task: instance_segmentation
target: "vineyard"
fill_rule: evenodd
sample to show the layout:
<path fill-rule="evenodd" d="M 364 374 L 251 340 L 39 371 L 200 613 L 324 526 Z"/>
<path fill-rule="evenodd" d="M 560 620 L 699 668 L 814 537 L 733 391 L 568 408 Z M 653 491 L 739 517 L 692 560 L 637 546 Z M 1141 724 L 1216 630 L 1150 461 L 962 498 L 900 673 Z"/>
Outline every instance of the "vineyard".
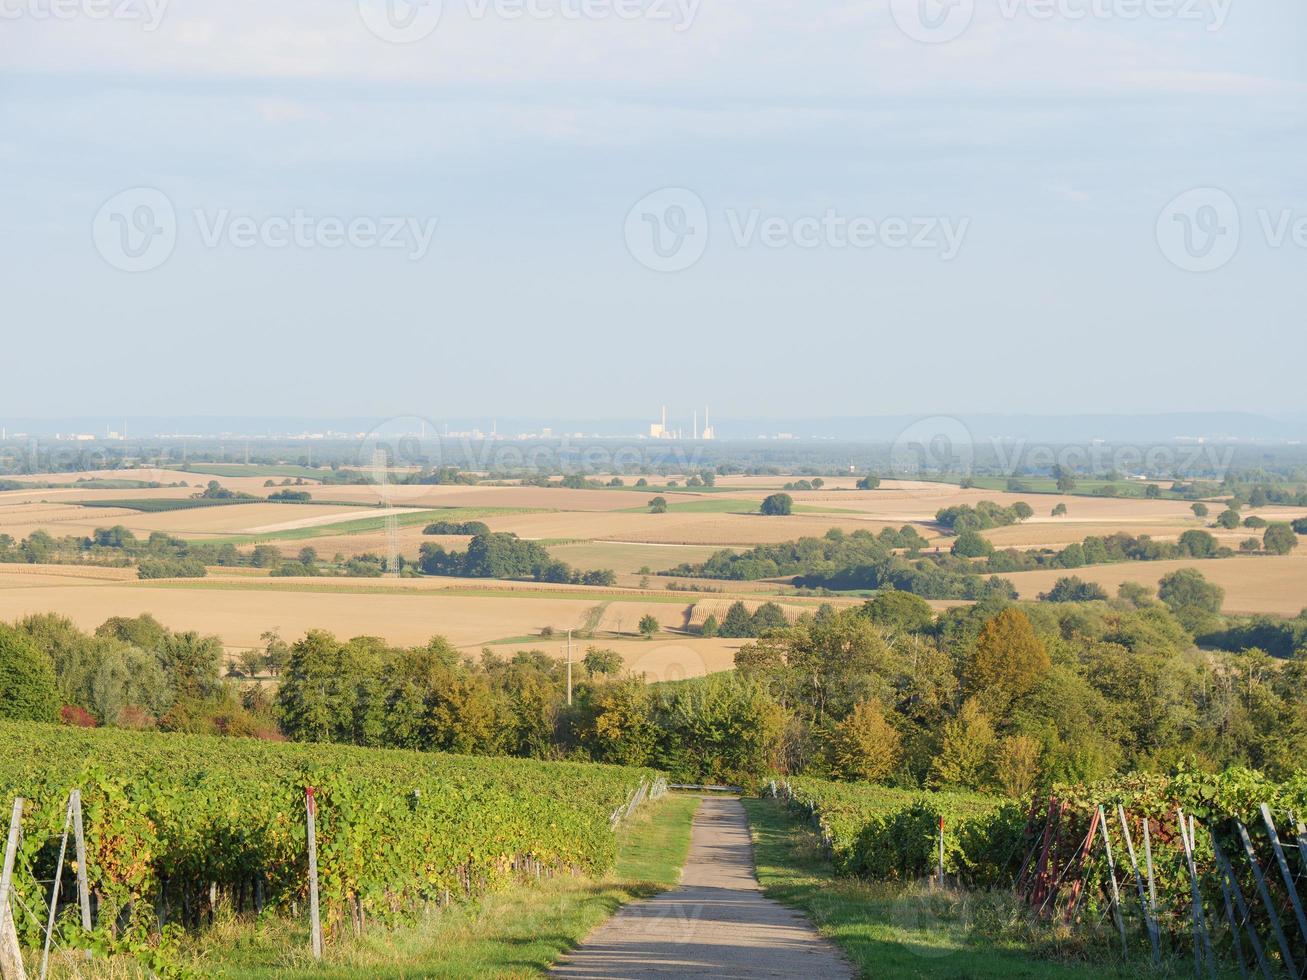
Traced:
<path fill-rule="evenodd" d="M 1235 769 L 1216 775 L 1181 769 L 1175 776 L 1139 775 L 1091 785 L 1059 786 L 1027 807 L 977 794 L 911 792 L 861 784 L 839 784 L 799 778 L 767 790 L 813 821 L 840 872 L 878 879 L 949 879 L 955 884 L 1011 888 L 1037 919 L 1107 936 L 1123 958 L 1138 964 L 1189 961 L 1198 976 L 1303 977 L 1307 972 L 1307 807 L 1307 775 L 1277 784 L 1252 771 Z"/>
<path fill-rule="evenodd" d="M 867 784 L 839 783 L 810 778 L 794 778 L 777 787 L 774 793 L 814 822 L 830 852 L 834 866 L 839 872 L 881 879 L 912 880 L 938 873 L 942 827 L 944 873 L 973 884 L 989 884 L 1000 880 L 1018 855 L 1026 822 L 1025 812 L 1009 801 L 976 793 L 911 791 Z"/>
<path fill-rule="evenodd" d="M 568 872 L 600 873 L 611 867 L 615 854 L 614 823 L 656 783 L 652 770 L 584 764 L 456 757 L 411 752 L 70 728 L 0 722 L 0 800 L 24 799 L 10 898 L 22 947 L 40 950 L 46 931 L 52 882 L 62 878 L 55 914 L 56 947 L 146 943 L 167 927 L 196 929 L 211 921 L 216 908 L 295 915 L 307 908 L 309 867 L 306 791 L 314 798 L 317 881 L 326 938 L 343 928 L 362 929 L 369 919 L 392 925 L 425 910 L 531 877 Z M 93 932 L 81 928 L 75 875 L 60 859 L 70 815 L 69 792 L 81 790 Z"/>

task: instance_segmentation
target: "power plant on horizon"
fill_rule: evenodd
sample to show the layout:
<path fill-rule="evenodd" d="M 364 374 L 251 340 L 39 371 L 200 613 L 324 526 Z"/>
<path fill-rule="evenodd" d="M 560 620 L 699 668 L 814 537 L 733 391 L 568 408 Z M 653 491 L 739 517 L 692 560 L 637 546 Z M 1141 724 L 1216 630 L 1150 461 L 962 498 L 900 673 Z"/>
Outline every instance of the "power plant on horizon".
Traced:
<path fill-rule="evenodd" d="M 664 404 L 661 413 L 661 422 L 650 423 L 648 437 L 652 439 L 682 439 L 687 438 L 680 429 L 673 430 L 668 428 L 667 419 L 667 409 Z M 712 440 L 716 439 L 714 427 L 709 423 L 709 412 L 706 406 L 703 415 L 704 424 L 701 431 L 699 424 L 699 417 L 697 408 L 694 413 L 693 420 L 692 436 L 687 437 L 696 440 Z"/>

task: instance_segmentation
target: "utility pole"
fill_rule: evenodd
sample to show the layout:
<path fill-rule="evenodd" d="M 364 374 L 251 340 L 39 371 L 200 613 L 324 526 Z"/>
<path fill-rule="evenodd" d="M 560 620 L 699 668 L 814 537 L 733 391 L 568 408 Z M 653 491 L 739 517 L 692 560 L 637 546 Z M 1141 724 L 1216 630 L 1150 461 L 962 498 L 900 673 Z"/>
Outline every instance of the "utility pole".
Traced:
<path fill-rule="evenodd" d="M 572 662 L 572 632 L 569 628 L 567 638 L 568 642 L 567 651 L 567 703 L 569 707 L 572 706 L 573 700 Z"/>

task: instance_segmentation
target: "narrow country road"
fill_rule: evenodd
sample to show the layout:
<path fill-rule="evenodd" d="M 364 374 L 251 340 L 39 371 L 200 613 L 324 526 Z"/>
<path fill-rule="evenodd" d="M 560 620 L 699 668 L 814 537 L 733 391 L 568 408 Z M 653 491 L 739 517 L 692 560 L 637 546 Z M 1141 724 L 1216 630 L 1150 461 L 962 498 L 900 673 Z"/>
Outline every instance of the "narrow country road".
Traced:
<path fill-rule="evenodd" d="M 815 980 L 852 978 L 853 972 L 834 947 L 822 939 L 802 915 L 764 897 L 754 874 L 753 850 L 743 806 L 735 799 L 704 799 L 693 821 L 691 847 L 679 887 L 652 899 L 628 905 L 590 935 L 580 948 L 563 958 L 552 972 L 555 977 L 618 980 L 694 976 L 721 978 L 798 977 Z"/>

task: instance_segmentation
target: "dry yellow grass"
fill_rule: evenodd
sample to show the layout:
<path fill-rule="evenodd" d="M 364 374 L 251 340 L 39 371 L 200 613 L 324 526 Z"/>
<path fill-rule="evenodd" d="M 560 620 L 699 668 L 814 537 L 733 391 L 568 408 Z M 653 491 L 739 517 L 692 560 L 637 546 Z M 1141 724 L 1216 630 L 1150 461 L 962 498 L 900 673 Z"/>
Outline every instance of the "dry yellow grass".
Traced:
<path fill-rule="evenodd" d="M 175 588 L 92 582 L 19 588 L 0 581 L 0 622 L 32 613 L 55 612 L 68 616 L 82 629 L 92 629 L 112 616 L 150 613 L 170 628 L 218 635 L 228 647 L 256 647 L 263 632 L 279 628 L 286 638 L 297 638 L 309 629 L 327 629 L 345 637 L 373 634 L 399 645 L 423 644 L 434 635 L 444 636 L 457 646 L 477 645 L 508 636 L 536 633 L 544 626 L 579 629 L 596 603 L 591 599 L 444 596 L 437 592 L 395 595 L 383 593 L 280 592 L 263 590 Z"/>
<path fill-rule="evenodd" d="M 595 490 L 573 490 L 562 488 L 543 488 L 527 486 L 394 485 L 387 490 L 394 505 L 429 507 L 546 509 L 591 512 L 611 511 L 643 506 L 656 494 Z M 315 499 L 374 503 L 380 500 L 381 488 L 370 485 L 345 485 L 341 486 L 299 487 L 293 489 L 309 491 Z"/>
<path fill-rule="evenodd" d="M 602 631 L 637 636 L 640 620 L 647 615 L 654 615 L 662 629 L 682 629 L 690 622 L 695 598 L 689 597 L 684 605 L 667 603 L 648 603 L 619 601 L 606 604 L 597 628 Z"/>
<path fill-rule="evenodd" d="M 1226 589 L 1225 612 L 1232 614 L 1271 614 L 1294 616 L 1307 607 L 1307 554 L 1286 557 L 1256 556 L 1214 560 L 1194 560 L 1155 562 L 1138 562 L 1087 567 L 1070 572 L 1062 570 L 1013 573 L 1002 576 L 1011 580 L 1025 599 L 1033 599 L 1050 588 L 1058 578 L 1073 574 L 1085 580 L 1100 583 L 1113 595 L 1122 582 L 1133 581 L 1156 586 L 1161 578 L 1180 568 L 1196 568 L 1209 580 Z"/>
<path fill-rule="evenodd" d="M 735 652 L 748 640 L 714 638 L 680 637 L 669 639 L 659 637 L 652 640 L 599 638 L 585 641 L 574 640 L 573 654 L 575 661 L 581 661 L 588 647 L 614 650 L 623 658 L 626 672 L 635 676 L 643 676 L 650 682 L 679 680 L 733 669 Z M 497 645 L 491 648 L 496 655 L 509 656 L 518 651 L 539 650 L 559 659 L 566 659 L 566 643 L 556 637 L 549 640 Z M 577 677 L 582 676 L 578 668 Z"/>

